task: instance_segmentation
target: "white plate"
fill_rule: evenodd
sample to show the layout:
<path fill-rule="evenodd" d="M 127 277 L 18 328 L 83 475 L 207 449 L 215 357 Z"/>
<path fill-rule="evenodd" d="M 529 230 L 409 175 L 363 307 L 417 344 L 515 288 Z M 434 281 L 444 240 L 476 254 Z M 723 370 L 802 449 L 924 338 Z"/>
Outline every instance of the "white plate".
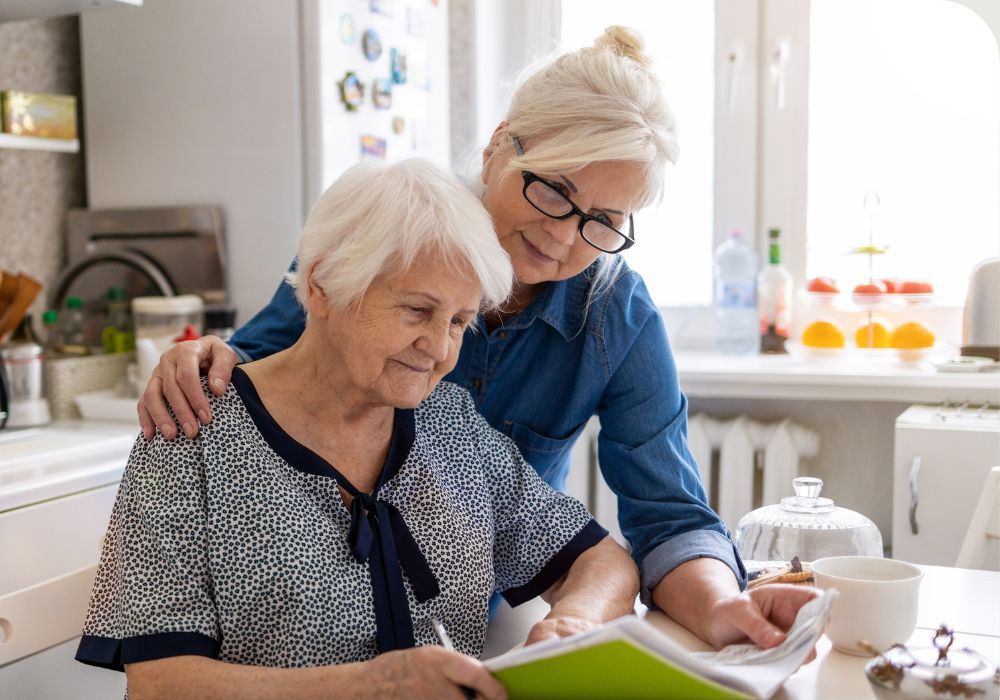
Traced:
<path fill-rule="evenodd" d="M 935 368 L 940 372 L 971 373 L 977 372 L 990 367 L 996 363 L 990 358 L 971 356 L 952 358 L 945 361 L 934 364 Z"/>

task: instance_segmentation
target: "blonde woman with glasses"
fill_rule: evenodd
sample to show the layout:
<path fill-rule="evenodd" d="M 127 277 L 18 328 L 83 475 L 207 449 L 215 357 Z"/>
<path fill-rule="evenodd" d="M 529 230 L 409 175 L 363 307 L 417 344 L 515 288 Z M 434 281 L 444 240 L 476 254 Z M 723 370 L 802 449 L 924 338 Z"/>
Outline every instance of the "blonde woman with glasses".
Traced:
<path fill-rule="evenodd" d="M 679 155 L 674 120 L 636 32 L 612 26 L 589 48 L 561 55 L 524 78 L 485 150 L 478 194 L 491 217 L 498 240 L 510 258 L 516 276 L 512 294 L 500 308 L 480 316 L 466 335 L 457 364 L 447 379 L 466 388 L 488 423 L 515 441 L 528 463 L 553 487 L 564 490 L 572 446 L 592 416 L 600 417 L 599 463 L 606 482 L 617 496 L 620 527 L 641 570 L 641 597 L 716 647 L 747 638 L 766 648 L 780 643 L 796 612 L 814 593 L 796 588 L 764 587 L 745 593 L 746 572 L 724 525 L 710 507 L 686 440 L 687 401 L 681 390 L 663 322 L 641 278 L 617 255 L 645 235 L 663 235 L 635 230 L 633 214 L 662 196 L 665 167 Z M 271 302 L 226 343 L 211 336 L 177 346 L 163 356 L 139 404 L 140 421 L 147 438 L 158 429 L 167 438 L 179 434 L 166 402 L 186 435 L 192 436 L 213 418 L 198 373 L 207 370 L 211 392 L 224 393 L 236 364 L 264 357 L 288 347 L 302 332 L 305 316 L 290 287 L 282 283 Z M 572 626 L 565 617 L 552 625 Z"/>

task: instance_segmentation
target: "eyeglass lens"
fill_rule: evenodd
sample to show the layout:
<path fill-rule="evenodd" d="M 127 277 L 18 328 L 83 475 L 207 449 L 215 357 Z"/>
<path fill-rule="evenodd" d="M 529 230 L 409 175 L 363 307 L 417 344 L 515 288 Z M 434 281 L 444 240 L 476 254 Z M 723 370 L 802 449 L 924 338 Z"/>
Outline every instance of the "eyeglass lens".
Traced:
<path fill-rule="evenodd" d="M 566 216 L 573 210 L 573 206 L 566 197 L 551 187 L 537 180 L 530 183 L 525 192 L 527 198 L 533 205 L 548 216 L 559 217 Z M 627 238 L 613 228 L 596 220 L 588 219 L 584 224 L 581 232 L 583 236 L 589 243 L 609 252 L 614 252 L 621 248 L 626 242 Z"/>

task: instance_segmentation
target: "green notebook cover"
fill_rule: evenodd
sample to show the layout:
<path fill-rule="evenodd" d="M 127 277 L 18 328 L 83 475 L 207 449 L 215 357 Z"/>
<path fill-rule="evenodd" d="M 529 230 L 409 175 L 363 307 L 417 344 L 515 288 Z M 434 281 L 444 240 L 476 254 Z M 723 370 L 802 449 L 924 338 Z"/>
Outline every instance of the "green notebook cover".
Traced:
<path fill-rule="evenodd" d="M 535 660 L 493 672 L 506 688 L 510 700 L 603 700 L 607 699 L 666 700 L 717 700 L 744 699 L 750 697 L 669 664 L 643 648 L 623 640 L 614 640 L 570 651 L 564 654 Z"/>

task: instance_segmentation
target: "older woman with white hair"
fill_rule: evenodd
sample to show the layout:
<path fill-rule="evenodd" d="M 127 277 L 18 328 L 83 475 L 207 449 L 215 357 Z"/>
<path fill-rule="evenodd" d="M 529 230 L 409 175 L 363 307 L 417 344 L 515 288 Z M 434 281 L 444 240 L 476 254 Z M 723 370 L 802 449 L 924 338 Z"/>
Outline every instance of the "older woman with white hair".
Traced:
<path fill-rule="evenodd" d="M 504 696 L 502 687 L 476 659 L 483 649 L 490 595 L 499 590 L 513 605 L 542 594 L 553 606 L 550 615 L 531 632 L 534 640 L 596 625 L 631 611 L 639 578 L 631 559 L 576 501 L 549 488 L 522 458 L 515 445 L 480 417 L 467 391 L 440 379 L 454 368 L 463 336 L 482 308 L 493 308 L 509 295 L 512 268 L 479 201 L 453 178 L 421 160 L 391 165 L 357 165 L 330 187 L 310 213 L 299 242 L 298 268 L 287 277 L 308 316 L 303 334 L 289 349 L 237 368 L 226 393 L 212 399 L 213 422 L 194 439 L 136 441 L 117 497 L 77 658 L 87 663 L 126 671 L 132 697 L 462 697 L 462 687 L 489 698 Z M 444 624 L 458 652 L 436 646 L 434 619 Z"/>

